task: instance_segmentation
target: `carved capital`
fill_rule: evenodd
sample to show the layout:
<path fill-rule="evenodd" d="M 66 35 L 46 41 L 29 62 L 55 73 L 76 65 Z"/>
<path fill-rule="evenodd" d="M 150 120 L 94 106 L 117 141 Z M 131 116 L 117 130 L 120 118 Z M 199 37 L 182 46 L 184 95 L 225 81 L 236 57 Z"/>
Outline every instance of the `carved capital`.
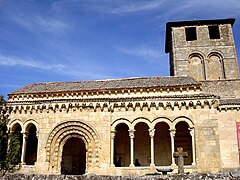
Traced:
<path fill-rule="evenodd" d="M 170 135 L 171 137 L 175 137 L 176 131 L 176 129 L 170 129 L 169 132 L 170 130 Z"/>
<path fill-rule="evenodd" d="M 155 129 L 149 129 L 149 135 L 152 139 L 154 137 L 155 133 Z"/>
<path fill-rule="evenodd" d="M 116 134 L 116 133 L 115 129 L 114 131 L 111 131 L 111 139 L 114 139 Z"/>
<path fill-rule="evenodd" d="M 189 132 L 192 137 L 196 134 L 195 133 L 194 128 L 188 128 L 190 132 Z"/>
<path fill-rule="evenodd" d="M 134 134 L 135 130 L 133 129 L 128 131 L 130 132 L 129 133 L 130 139 L 133 139 L 135 137 Z"/>

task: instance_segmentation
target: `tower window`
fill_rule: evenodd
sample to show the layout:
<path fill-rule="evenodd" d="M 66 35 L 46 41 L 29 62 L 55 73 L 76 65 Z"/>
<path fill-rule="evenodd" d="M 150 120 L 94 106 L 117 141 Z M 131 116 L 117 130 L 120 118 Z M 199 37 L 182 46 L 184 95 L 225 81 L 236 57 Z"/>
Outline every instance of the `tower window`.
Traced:
<path fill-rule="evenodd" d="M 218 26 L 208 26 L 209 31 L 209 35 L 210 39 L 220 39 L 220 35 L 219 28 Z"/>
<path fill-rule="evenodd" d="M 197 40 L 197 38 L 196 27 L 188 27 L 190 28 L 185 28 L 186 40 L 187 41 L 192 41 Z"/>

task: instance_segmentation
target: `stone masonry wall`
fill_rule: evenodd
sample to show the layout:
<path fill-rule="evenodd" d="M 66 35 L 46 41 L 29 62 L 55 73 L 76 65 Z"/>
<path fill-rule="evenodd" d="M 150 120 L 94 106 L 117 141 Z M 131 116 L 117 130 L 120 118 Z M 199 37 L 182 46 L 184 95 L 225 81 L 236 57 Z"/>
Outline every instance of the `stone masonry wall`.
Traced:
<path fill-rule="evenodd" d="M 240 79 L 235 79 L 237 80 L 226 80 L 208 81 L 202 81 L 201 84 L 202 82 L 203 91 L 207 93 L 213 94 L 219 96 L 221 96 L 221 98 L 227 98 L 225 99 L 234 98 L 240 98 Z"/>

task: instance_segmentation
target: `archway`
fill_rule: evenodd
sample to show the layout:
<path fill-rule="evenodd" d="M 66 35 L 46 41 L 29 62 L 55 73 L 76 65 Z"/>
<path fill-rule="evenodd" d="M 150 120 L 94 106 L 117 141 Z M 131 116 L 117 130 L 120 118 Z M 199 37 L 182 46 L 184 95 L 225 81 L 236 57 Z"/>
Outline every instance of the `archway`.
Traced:
<path fill-rule="evenodd" d="M 61 174 L 67 174 L 76 175 L 85 174 L 86 166 L 86 147 L 84 141 L 80 138 L 73 137 L 69 139 L 68 139 L 64 145 L 63 148 L 62 158 L 61 165 Z"/>
<path fill-rule="evenodd" d="M 27 129 L 28 134 L 27 139 L 25 160 L 26 165 L 34 165 L 37 159 L 37 151 L 38 141 L 36 133 L 37 129 L 36 131 L 36 126 L 34 124 L 30 124 L 28 128 Z"/>
<path fill-rule="evenodd" d="M 13 140 L 15 140 L 19 142 L 20 146 L 18 154 L 16 155 L 17 161 L 17 163 L 21 163 L 22 150 L 23 138 L 22 129 L 20 124 L 16 123 L 12 128 L 12 130 L 11 130 L 13 134 L 12 133 L 13 137 Z"/>
<path fill-rule="evenodd" d="M 150 143 L 149 128 L 147 124 L 142 122 L 140 122 L 136 124 L 135 129 L 134 147 L 134 151 L 135 159 L 136 161 L 138 158 L 139 163 L 143 166 L 149 166 L 151 162 L 150 147 L 151 146 Z M 135 165 L 136 167 L 136 164 Z"/>
<path fill-rule="evenodd" d="M 114 161 L 115 167 L 124 167 L 129 166 L 130 162 L 130 141 L 128 129 L 129 129 L 127 125 L 123 123 L 120 123 L 116 128 L 116 135 L 114 141 Z"/>
<path fill-rule="evenodd" d="M 156 166 L 167 166 L 171 165 L 171 143 L 170 132 L 169 130 L 170 128 L 168 124 L 164 122 L 159 122 L 161 123 L 157 123 L 155 127 L 155 135 L 154 139 L 155 145 L 155 162 Z"/>
<path fill-rule="evenodd" d="M 184 151 L 188 153 L 188 157 L 184 160 L 185 165 L 191 165 L 193 161 L 192 148 L 192 141 L 188 124 L 185 122 L 181 121 L 176 124 L 176 133 L 174 141 L 175 141 L 175 152 L 176 152 L 178 147 L 182 147 Z"/>
<path fill-rule="evenodd" d="M 88 172 L 89 168 L 99 167 L 99 150 L 100 148 L 99 137 L 95 130 L 87 124 L 83 122 L 79 121 L 67 121 L 60 124 L 59 124 L 53 129 L 49 135 L 46 146 L 46 159 L 49 163 L 49 169 L 52 171 L 61 172 L 61 167 L 63 148 L 66 143 L 70 138 L 77 137 L 84 141 L 85 145 L 86 150 L 87 148 L 86 155 L 86 161 L 88 165 L 87 167 L 86 165 L 86 173 Z"/>

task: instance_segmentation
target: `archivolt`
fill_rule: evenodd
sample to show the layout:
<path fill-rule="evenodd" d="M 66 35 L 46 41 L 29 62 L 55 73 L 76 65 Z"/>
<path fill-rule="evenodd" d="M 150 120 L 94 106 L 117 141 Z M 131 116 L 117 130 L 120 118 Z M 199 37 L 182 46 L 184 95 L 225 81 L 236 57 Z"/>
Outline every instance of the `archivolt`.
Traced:
<path fill-rule="evenodd" d="M 175 118 L 173 122 L 173 127 L 175 128 L 177 123 L 180 122 L 186 122 L 188 124 L 189 128 L 193 128 L 194 126 L 194 125 L 191 119 L 187 118 L 189 117 L 180 116 L 180 117 Z"/>
<path fill-rule="evenodd" d="M 94 129 L 85 123 L 84 123 L 80 121 L 67 121 L 58 125 L 53 129 L 49 135 L 46 145 L 46 150 L 47 156 L 46 161 L 50 163 L 49 166 L 56 170 L 59 170 L 59 164 L 61 155 L 61 151 L 62 152 L 60 148 L 62 143 L 66 140 L 66 138 L 74 136 L 78 136 L 82 138 L 86 144 L 86 147 L 88 147 L 87 156 L 88 162 L 91 163 L 92 161 L 97 162 L 99 162 L 99 150 L 100 146 L 99 141 L 99 137 Z M 92 159 L 95 158 L 94 160 Z"/>

